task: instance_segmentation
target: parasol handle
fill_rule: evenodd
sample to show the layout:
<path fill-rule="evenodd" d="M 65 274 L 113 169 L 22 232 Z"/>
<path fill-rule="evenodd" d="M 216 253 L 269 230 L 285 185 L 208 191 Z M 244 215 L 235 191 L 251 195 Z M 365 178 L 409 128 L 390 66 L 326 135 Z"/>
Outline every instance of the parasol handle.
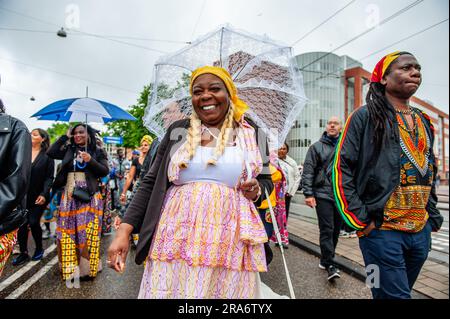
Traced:
<path fill-rule="evenodd" d="M 277 223 L 273 209 L 273 208 L 270 201 L 270 197 L 268 193 L 267 189 L 265 189 L 265 195 L 268 202 L 269 208 L 271 214 L 272 222 L 274 226 L 274 230 L 276 235 L 277 241 L 281 250 L 282 257 L 284 265 L 287 280 L 290 293 L 291 297 L 291 299 L 295 299 L 295 295 L 292 284 L 288 268 L 287 267 L 287 263 L 285 257 L 278 226 Z M 247 173 L 247 181 L 249 181 L 250 180 L 252 176 L 251 172 L 251 167 L 248 161 L 245 161 L 245 166 Z"/>
<path fill-rule="evenodd" d="M 265 193 L 269 208 L 269 209 L 271 216 L 275 234 L 281 251 L 284 267 L 288 284 L 289 290 L 291 297 L 291 299 L 295 299 L 295 295 L 292 284 L 286 260 L 284 255 L 284 251 L 278 226 L 273 209 L 267 189 L 265 189 Z"/>

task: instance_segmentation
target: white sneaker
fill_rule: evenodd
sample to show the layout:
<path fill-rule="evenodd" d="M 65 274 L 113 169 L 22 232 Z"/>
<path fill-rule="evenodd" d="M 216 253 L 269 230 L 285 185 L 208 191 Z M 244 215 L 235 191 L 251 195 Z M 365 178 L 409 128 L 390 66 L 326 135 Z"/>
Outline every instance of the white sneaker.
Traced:
<path fill-rule="evenodd" d="M 46 239 L 50 238 L 51 235 L 50 230 L 49 232 L 46 228 L 42 235 L 42 239 Z"/>
<path fill-rule="evenodd" d="M 349 233 L 345 231 L 340 231 L 339 237 L 344 238 L 348 238 L 350 237 L 350 233 Z"/>
<path fill-rule="evenodd" d="M 320 262 L 319 265 L 318 265 L 320 269 L 325 270 L 326 268 L 327 267 L 323 266 Z"/>

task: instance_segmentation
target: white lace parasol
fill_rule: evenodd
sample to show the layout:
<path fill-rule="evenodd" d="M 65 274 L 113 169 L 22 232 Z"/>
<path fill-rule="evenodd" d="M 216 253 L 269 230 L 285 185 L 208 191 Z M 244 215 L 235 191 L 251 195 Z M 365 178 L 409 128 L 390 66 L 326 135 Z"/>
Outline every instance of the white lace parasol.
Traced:
<path fill-rule="evenodd" d="M 276 144 L 281 145 L 284 141 L 297 116 L 307 101 L 303 87 L 303 79 L 292 56 L 292 51 L 290 47 L 277 43 L 264 36 L 252 35 L 226 25 L 198 39 L 190 45 L 175 53 L 162 57 L 155 63 L 153 88 L 144 117 L 144 123 L 148 129 L 161 138 L 170 124 L 179 119 L 189 117 L 192 111 L 191 97 L 189 91 L 189 79 L 192 71 L 199 67 L 207 65 L 221 66 L 229 71 L 237 87 L 239 97 L 249 105 L 250 109 L 246 114 L 251 118 L 271 136 L 271 140 Z"/>

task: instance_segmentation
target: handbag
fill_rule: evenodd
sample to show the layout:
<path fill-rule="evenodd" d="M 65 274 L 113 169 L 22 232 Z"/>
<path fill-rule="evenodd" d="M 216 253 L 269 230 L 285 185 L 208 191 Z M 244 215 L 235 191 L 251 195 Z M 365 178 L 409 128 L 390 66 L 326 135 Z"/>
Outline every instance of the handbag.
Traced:
<path fill-rule="evenodd" d="M 22 206 L 19 206 L 13 210 L 6 218 L 1 221 L 0 226 L 0 236 L 7 234 L 19 228 L 24 225 L 27 221 L 28 210 L 26 208 L 22 208 Z"/>
<path fill-rule="evenodd" d="M 91 201 L 91 197 L 89 193 L 86 189 L 79 187 L 75 187 L 72 194 L 72 197 L 79 201 L 86 203 L 87 203 Z"/>

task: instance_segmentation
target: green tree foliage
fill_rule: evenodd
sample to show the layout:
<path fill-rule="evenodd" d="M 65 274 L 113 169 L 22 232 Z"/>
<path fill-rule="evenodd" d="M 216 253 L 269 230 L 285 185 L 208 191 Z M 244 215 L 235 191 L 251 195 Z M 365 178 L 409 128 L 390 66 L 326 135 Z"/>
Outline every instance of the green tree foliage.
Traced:
<path fill-rule="evenodd" d="M 60 136 L 65 135 L 69 127 L 69 123 L 61 123 L 55 122 L 57 123 L 53 123 L 47 130 L 48 133 L 50 137 L 51 143 L 55 142 Z"/>
<path fill-rule="evenodd" d="M 147 106 L 149 97 L 152 92 L 152 85 L 144 86 L 142 93 L 141 92 L 136 104 L 131 106 L 127 111 L 137 119 L 136 121 L 116 121 L 106 124 L 107 131 L 101 135 L 106 136 L 120 136 L 124 138 L 124 143 L 122 146 L 131 148 L 135 148 L 139 146 L 141 138 L 148 134 L 155 138 L 154 134 L 150 133 L 144 125 L 143 120 L 144 113 Z M 188 87 L 190 78 L 189 74 L 183 74 L 181 84 L 178 80 L 176 87 L 172 88 L 165 84 L 160 84 L 158 87 L 158 95 L 160 99 L 168 98 L 172 96 L 174 91 L 182 87 Z"/>
<path fill-rule="evenodd" d="M 150 93 L 150 86 L 145 86 L 138 99 L 137 104 L 131 106 L 127 111 L 137 119 L 136 121 L 127 121 L 123 120 L 110 122 L 111 123 L 106 124 L 107 130 L 106 134 L 102 135 L 119 136 L 123 137 L 124 142 L 122 146 L 131 148 L 135 148 L 139 146 L 140 140 L 143 136 L 148 134 L 151 135 L 147 128 L 144 126 L 143 121 L 144 112 L 147 105 L 148 98 Z"/>

